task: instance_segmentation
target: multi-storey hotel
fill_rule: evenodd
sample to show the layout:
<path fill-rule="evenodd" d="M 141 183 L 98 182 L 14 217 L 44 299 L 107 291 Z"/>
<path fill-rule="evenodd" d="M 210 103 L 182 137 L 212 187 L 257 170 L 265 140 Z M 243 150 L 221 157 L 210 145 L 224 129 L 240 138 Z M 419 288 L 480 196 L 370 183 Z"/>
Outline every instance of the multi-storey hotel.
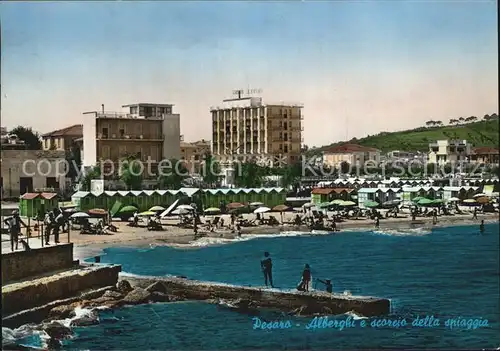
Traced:
<path fill-rule="evenodd" d="M 152 167 L 163 159 L 180 159 L 180 115 L 172 112 L 173 104 L 158 104 L 140 103 L 130 105 L 124 105 L 123 108 L 128 108 L 127 112 L 106 112 L 103 105 L 102 111 L 84 112 L 83 135 L 83 165 L 88 167 L 94 165 L 100 160 L 109 160 L 117 164 L 125 157 L 130 156 L 145 162 L 151 159 Z"/>
<path fill-rule="evenodd" d="M 303 118 L 302 111 L 303 106 L 299 104 L 264 104 L 261 97 L 241 97 L 241 90 L 237 99 L 224 100 L 222 106 L 211 108 L 213 137 L 212 142 L 212 152 L 221 163 L 233 160 L 255 159 L 259 161 L 265 161 L 275 166 L 299 161 L 303 139 L 302 134 L 303 129 L 302 122 Z"/>

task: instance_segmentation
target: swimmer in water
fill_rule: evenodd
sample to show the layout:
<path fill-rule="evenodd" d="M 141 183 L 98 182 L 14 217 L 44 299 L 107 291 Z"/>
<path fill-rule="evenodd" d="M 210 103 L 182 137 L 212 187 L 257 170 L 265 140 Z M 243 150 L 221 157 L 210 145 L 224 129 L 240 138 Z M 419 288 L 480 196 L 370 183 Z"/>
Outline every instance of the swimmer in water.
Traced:
<path fill-rule="evenodd" d="M 480 232 L 483 233 L 484 233 L 485 228 L 484 224 L 484 220 L 482 220 L 479 229 L 480 227 Z"/>

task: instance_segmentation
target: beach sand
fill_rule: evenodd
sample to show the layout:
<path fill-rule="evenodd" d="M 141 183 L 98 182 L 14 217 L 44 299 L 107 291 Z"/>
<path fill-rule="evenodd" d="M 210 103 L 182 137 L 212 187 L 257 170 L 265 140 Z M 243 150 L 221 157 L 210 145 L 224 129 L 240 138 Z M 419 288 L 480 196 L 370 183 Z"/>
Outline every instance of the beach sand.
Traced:
<path fill-rule="evenodd" d="M 118 232 L 102 235 L 82 234 L 74 229 L 71 233 L 69 240 L 75 244 L 75 258 L 89 257 L 99 254 L 104 247 L 131 246 L 140 247 L 154 245 L 188 246 L 197 247 L 193 230 L 176 226 L 178 220 L 169 219 L 163 221 L 164 231 L 149 231 L 144 227 L 129 227 L 126 222 L 113 222 L 118 228 Z M 385 218 L 380 221 L 380 230 L 388 229 L 417 227 L 430 228 L 437 226 L 464 225 L 480 224 L 481 220 L 490 223 L 498 222 L 500 213 L 489 213 L 487 214 L 478 214 L 478 219 L 473 220 L 471 214 L 448 216 L 440 216 L 436 225 L 432 225 L 432 217 L 417 217 L 415 222 L 411 221 L 411 216 L 403 214 L 398 218 Z M 242 235 L 246 237 L 254 235 L 274 235 L 289 232 L 301 232 L 308 233 L 312 232 L 305 226 L 297 226 L 285 224 L 277 226 L 266 226 L 242 227 Z M 374 229 L 374 220 L 364 219 L 351 219 L 336 225 L 339 232 L 371 229 Z M 205 234 L 205 237 L 213 238 L 234 239 L 238 236 L 226 227 L 210 232 L 201 226 L 198 234 Z M 284 222 L 291 221 L 295 213 L 284 213 Z M 229 215 L 222 215 L 225 224 L 231 223 Z M 243 217 L 250 220 L 255 217 L 252 213 Z M 62 234 L 61 241 L 66 242 L 68 234 Z M 208 218 L 202 218 L 203 223 Z"/>

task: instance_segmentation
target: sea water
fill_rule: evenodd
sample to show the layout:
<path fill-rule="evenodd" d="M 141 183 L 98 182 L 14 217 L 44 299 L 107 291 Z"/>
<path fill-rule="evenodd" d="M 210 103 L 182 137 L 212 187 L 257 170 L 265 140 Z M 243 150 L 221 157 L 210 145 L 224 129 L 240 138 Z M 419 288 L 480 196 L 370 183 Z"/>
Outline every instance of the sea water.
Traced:
<path fill-rule="evenodd" d="M 437 227 L 430 231 L 416 230 L 348 232 L 331 235 L 304 236 L 298 235 L 262 237 L 251 240 L 222 241 L 215 245 L 187 249 L 158 246 L 147 248 L 107 248 L 101 262 L 122 264 L 124 273 L 143 275 L 181 275 L 196 279 L 251 286 L 263 286 L 263 277 L 259 266 L 264 251 L 270 252 L 273 262 L 275 286 L 285 289 L 293 289 L 300 277 L 304 265 L 309 263 L 313 276 L 322 279 L 331 279 L 335 292 L 349 291 L 354 295 L 367 295 L 391 298 L 392 310 L 389 316 L 367 319 L 351 314 L 340 316 L 323 316 L 323 325 L 347 325 L 341 321 L 349 317 L 352 324 L 348 327 L 306 328 L 314 322 L 312 317 L 291 317 L 282 313 L 262 311 L 257 315 L 238 313 L 222 306 L 197 302 L 152 304 L 127 307 L 112 311 L 100 311 L 100 325 L 75 329 L 77 336 L 65 344 L 65 349 L 111 350 L 178 349 L 182 350 L 245 349 L 336 349 L 377 347 L 410 348 L 479 348 L 500 346 L 499 309 L 499 224 L 489 224 L 482 235 L 477 226 Z M 257 319 L 262 323 L 270 328 L 256 327 Z M 319 284 L 313 283 L 318 290 L 324 288 Z"/>

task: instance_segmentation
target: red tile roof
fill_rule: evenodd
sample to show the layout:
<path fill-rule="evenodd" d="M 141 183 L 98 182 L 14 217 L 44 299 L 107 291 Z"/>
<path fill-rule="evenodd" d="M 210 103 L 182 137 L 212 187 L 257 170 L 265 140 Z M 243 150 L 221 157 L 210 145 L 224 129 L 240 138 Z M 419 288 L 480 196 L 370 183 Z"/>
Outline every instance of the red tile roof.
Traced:
<path fill-rule="evenodd" d="M 324 153 L 344 153 L 363 152 L 375 152 L 379 151 L 378 149 L 367 147 L 355 144 L 342 144 L 344 145 L 335 146 L 325 150 Z"/>
<path fill-rule="evenodd" d="M 42 135 L 42 137 L 52 137 L 71 136 L 82 137 L 83 135 L 83 125 L 79 124 L 77 124 L 68 127 L 50 132 Z"/>
<path fill-rule="evenodd" d="M 335 189 L 333 188 L 315 188 L 310 192 L 313 194 L 318 194 L 327 195 L 335 192 Z"/>
<path fill-rule="evenodd" d="M 38 193 L 26 193 L 21 196 L 21 199 L 25 199 L 29 200 L 37 198 L 40 194 Z"/>
<path fill-rule="evenodd" d="M 472 151 L 475 154 L 498 154 L 500 153 L 498 148 L 486 147 L 475 147 L 477 148 L 473 148 Z"/>
<path fill-rule="evenodd" d="M 26 193 L 21 196 L 21 199 L 25 199 L 29 200 L 34 199 L 40 196 L 41 197 L 44 199 L 50 200 L 51 199 L 58 195 L 55 193 L 50 193 L 44 192 L 42 193 Z"/>
<path fill-rule="evenodd" d="M 49 200 L 53 198 L 58 195 L 55 193 L 41 193 L 41 197 L 45 199 L 48 199 Z"/>

